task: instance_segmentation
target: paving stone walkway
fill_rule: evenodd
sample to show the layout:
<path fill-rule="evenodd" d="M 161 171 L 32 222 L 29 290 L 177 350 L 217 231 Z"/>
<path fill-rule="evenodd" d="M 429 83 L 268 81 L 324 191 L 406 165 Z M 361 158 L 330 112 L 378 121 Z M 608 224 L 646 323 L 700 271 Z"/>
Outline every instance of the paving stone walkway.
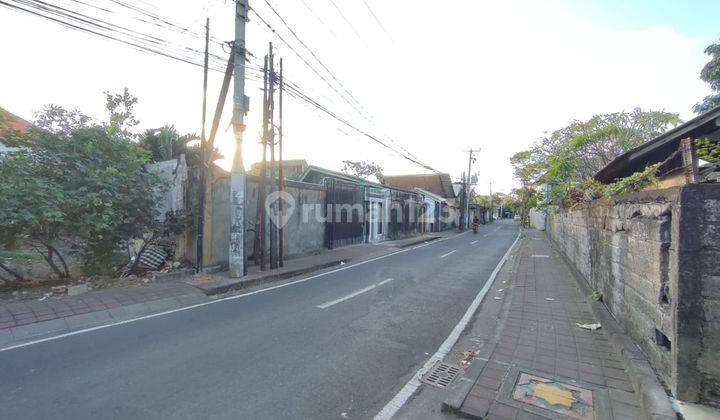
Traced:
<path fill-rule="evenodd" d="M 50 298 L 45 301 L 30 300 L 8 303 L 0 303 L 0 330 L 45 321 L 98 311 L 103 311 L 124 306 L 146 303 L 151 301 L 168 298 L 175 298 L 197 292 L 190 286 L 176 282 L 169 283 L 155 283 L 131 287 L 122 287 L 91 291 L 81 295 Z"/>
<path fill-rule="evenodd" d="M 506 318 L 499 335 L 499 339 L 487 361 L 478 360 L 474 363 L 484 363 L 481 373 L 462 404 L 460 412 L 468 417 L 498 419 L 570 418 L 587 419 L 632 419 L 641 417 L 639 400 L 622 362 L 603 329 L 591 331 L 580 328 L 575 323 L 596 323 L 586 297 L 582 295 L 575 281 L 564 262 L 556 256 L 542 232 L 528 231 L 514 278 L 514 282 L 505 293 L 505 299 L 509 300 Z"/>

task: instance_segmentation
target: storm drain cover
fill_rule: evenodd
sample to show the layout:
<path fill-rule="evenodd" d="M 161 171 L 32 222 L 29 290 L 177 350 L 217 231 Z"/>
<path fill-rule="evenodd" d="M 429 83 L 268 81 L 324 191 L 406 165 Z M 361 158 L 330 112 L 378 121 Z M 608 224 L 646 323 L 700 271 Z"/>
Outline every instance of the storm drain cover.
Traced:
<path fill-rule="evenodd" d="M 441 388 L 447 387 L 460 373 L 460 367 L 456 366 L 456 365 L 439 362 L 421 379 L 421 382 Z"/>

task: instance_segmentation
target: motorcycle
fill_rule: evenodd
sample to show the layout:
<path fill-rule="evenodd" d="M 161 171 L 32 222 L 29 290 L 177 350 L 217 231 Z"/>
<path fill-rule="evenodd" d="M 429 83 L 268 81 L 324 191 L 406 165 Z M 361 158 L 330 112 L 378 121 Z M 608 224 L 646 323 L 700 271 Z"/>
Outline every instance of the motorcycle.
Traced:
<path fill-rule="evenodd" d="M 476 234 L 478 233 L 478 224 L 477 222 L 473 222 L 472 225 L 473 233 Z"/>

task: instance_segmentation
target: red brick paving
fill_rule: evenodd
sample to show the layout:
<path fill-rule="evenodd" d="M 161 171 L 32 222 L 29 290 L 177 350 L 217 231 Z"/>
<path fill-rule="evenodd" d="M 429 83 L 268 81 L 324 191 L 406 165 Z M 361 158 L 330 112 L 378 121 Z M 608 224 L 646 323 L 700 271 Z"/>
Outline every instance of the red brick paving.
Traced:
<path fill-rule="evenodd" d="M 552 376 L 577 380 L 609 391 L 611 408 L 615 418 L 631 419 L 640 417 L 639 402 L 621 360 L 602 329 L 595 331 L 580 329 L 575 323 L 597 323 L 585 298 L 580 292 L 572 276 L 562 261 L 555 257 L 545 237 L 539 232 L 530 232 L 521 253 L 518 269 L 515 274 L 509 310 L 498 341 L 488 361 L 459 411 L 470 417 L 498 419 L 524 419 L 545 418 L 533 413 L 497 401 L 499 390 L 504 380 L 515 380 L 507 376 L 510 367 L 525 368 Z M 551 258 L 539 258 L 532 255 L 547 255 Z"/>
<path fill-rule="evenodd" d="M 176 297 L 190 293 L 192 287 L 179 283 L 162 283 L 148 284 L 135 287 L 113 288 L 93 291 L 77 296 L 52 297 L 45 301 L 23 301 L 8 303 L 0 303 L 0 330 L 44 321 L 124 306 L 142 303 L 163 298 Z"/>

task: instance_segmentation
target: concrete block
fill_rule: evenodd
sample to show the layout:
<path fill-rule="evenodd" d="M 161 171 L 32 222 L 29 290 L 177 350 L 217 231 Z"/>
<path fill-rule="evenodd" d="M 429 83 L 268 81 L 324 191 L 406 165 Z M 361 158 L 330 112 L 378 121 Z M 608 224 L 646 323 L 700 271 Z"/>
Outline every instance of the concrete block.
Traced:
<path fill-rule="evenodd" d="M 165 298 L 157 300 L 151 301 L 145 303 L 149 310 L 153 312 L 160 312 L 171 309 L 176 308 L 181 306 L 181 303 L 177 299 L 173 298 Z"/>
<path fill-rule="evenodd" d="M 24 340 L 30 338 L 47 335 L 54 333 L 63 332 L 67 331 L 69 328 L 64 318 L 55 319 L 16 327 L 12 327 L 12 334 L 16 340 Z"/>
<path fill-rule="evenodd" d="M 111 317 L 116 321 L 120 321 L 135 318 L 141 316 L 146 315 L 152 311 L 143 303 L 139 303 L 137 304 L 127 305 L 109 309 L 108 311 Z"/>
<path fill-rule="evenodd" d="M 102 311 L 96 311 L 64 318 L 70 330 L 80 329 L 94 326 L 114 321 L 107 310 Z"/>

